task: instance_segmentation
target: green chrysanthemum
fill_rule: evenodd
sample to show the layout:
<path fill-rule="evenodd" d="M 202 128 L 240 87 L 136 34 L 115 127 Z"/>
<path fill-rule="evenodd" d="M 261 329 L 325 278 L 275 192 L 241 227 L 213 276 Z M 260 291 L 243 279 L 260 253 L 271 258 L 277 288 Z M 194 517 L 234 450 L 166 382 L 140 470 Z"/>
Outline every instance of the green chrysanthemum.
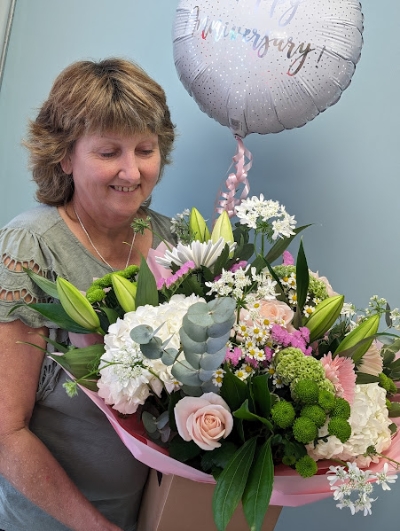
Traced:
<path fill-rule="evenodd" d="M 295 466 L 296 470 L 299 474 L 301 476 L 305 478 L 311 477 L 317 473 L 318 467 L 316 461 L 309 456 L 305 455 L 296 462 Z"/>
<path fill-rule="evenodd" d="M 293 435 L 296 440 L 301 443 L 307 444 L 315 440 L 318 434 L 318 429 L 315 423 L 311 420 L 305 417 L 300 417 L 295 420 L 293 427 Z"/>
<path fill-rule="evenodd" d="M 329 435 L 333 435 L 337 437 L 343 444 L 350 438 L 351 434 L 351 427 L 348 421 L 342 418 L 338 417 L 334 417 L 329 420 L 328 426 L 328 431 Z"/>
<path fill-rule="evenodd" d="M 282 400 L 273 405 L 271 411 L 271 415 L 273 420 L 278 427 L 282 428 L 286 428 L 290 427 L 293 423 L 295 418 L 295 411 L 293 406 L 291 403 L 284 400 Z"/>
<path fill-rule="evenodd" d="M 308 405 L 303 407 L 301 411 L 300 416 L 308 418 L 312 420 L 316 424 L 319 429 L 325 424 L 326 420 L 326 414 L 324 410 L 320 406 L 316 404 Z"/>

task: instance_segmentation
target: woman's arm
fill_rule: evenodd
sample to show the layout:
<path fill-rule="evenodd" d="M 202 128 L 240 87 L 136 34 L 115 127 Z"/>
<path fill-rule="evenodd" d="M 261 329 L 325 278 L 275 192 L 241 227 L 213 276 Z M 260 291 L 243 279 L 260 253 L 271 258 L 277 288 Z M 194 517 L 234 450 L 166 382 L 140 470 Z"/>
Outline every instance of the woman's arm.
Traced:
<path fill-rule="evenodd" d="M 29 423 L 35 402 L 35 398 L 43 357 L 43 352 L 34 347 L 16 342 L 25 341 L 45 347 L 45 341 L 38 334 L 47 334 L 47 329 L 33 329 L 17 320 L 10 323 L 0 323 L 0 388 L 2 392 L 2 398 L 0 402 L 0 472 L 13 486 L 44 511 L 74 531 L 120 531 L 119 527 L 109 522 L 81 493 L 71 481 L 63 469 L 44 445 L 29 429 Z"/>

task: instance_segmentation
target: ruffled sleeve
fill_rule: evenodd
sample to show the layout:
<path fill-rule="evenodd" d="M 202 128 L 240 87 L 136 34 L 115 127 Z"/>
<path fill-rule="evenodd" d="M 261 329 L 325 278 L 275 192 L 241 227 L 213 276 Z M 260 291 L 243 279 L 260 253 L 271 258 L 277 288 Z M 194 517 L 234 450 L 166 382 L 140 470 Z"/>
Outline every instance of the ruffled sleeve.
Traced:
<path fill-rule="evenodd" d="M 4 227 L 0 232 L 0 322 L 8 322 L 19 319 L 29 326 L 35 328 L 45 326 L 55 328 L 54 324 L 48 322 L 38 313 L 29 308 L 23 303 L 38 302 L 48 302 L 52 299 L 42 291 L 29 277 L 22 268 L 28 268 L 50 280 L 55 280 L 54 262 L 50 251 L 41 238 L 35 233 L 23 228 Z M 18 304 L 18 308 L 10 314 L 10 310 Z"/>

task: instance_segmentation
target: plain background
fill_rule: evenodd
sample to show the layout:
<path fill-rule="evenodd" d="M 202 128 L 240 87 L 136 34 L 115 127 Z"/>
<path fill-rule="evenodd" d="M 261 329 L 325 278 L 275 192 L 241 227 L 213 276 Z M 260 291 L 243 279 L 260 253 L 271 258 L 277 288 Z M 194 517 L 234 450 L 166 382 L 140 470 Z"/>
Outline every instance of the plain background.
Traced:
<path fill-rule="evenodd" d="M 251 196 L 260 194 L 283 203 L 300 224 L 313 223 L 304 236 L 304 244 L 310 268 L 328 277 L 336 291 L 346 294 L 346 300 L 364 309 L 373 294 L 387 298 L 393 308 L 400 306 L 399 247 L 399 142 L 398 138 L 400 63 L 398 48 L 398 23 L 400 16 L 400 4 L 395 0 L 382 0 L 363 4 L 365 25 L 362 55 L 351 84 L 337 104 L 301 128 L 272 135 L 250 135 L 245 140 L 246 147 L 252 152 L 254 160 L 249 176 Z M 224 184 L 237 145 L 229 130 L 202 113 L 179 81 L 173 61 L 172 46 L 172 28 L 178 0 L 17 0 L 0 98 L 1 226 L 22 210 L 35 205 L 34 189 L 27 166 L 27 155 L 20 143 L 25 134 L 27 121 L 34 116 L 60 70 L 75 60 L 123 56 L 138 62 L 164 87 L 179 135 L 174 153 L 174 163 L 166 169 L 165 175 L 154 195 L 153 208 L 171 216 L 187 207 L 195 206 L 210 219 L 218 189 Z M 275 530 L 303 529 L 308 531 L 387 530 L 395 528 L 400 482 L 388 494 L 376 489 L 372 516 L 351 515 L 348 510 L 338 510 L 331 499 L 298 508 L 284 508 Z"/>

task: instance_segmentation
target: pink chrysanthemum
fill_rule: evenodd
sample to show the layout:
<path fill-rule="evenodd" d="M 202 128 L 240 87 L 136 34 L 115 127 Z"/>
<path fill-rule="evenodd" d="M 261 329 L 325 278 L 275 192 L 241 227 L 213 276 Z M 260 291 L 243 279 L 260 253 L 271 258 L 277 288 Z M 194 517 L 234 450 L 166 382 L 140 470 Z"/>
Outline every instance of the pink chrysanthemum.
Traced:
<path fill-rule="evenodd" d="M 353 361 L 349 358 L 336 356 L 334 359 L 330 352 L 321 359 L 321 362 L 324 368 L 326 377 L 332 382 L 335 388 L 337 396 L 341 397 L 348 401 L 351 405 L 353 403 L 355 392 L 356 375 Z"/>

